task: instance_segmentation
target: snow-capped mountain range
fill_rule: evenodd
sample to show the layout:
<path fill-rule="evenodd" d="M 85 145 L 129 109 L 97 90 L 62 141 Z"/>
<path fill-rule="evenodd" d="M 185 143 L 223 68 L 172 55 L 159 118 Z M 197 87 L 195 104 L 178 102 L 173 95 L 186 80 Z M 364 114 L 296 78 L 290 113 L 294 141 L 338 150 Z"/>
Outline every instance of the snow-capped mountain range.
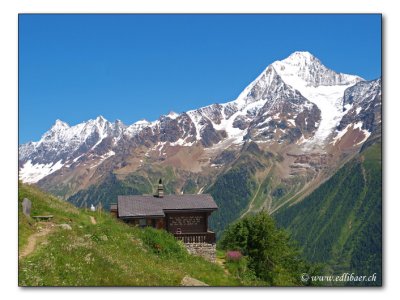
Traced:
<path fill-rule="evenodd" d="M 95 119 L 72 126 L 57 120 L 52 128 L 37 142 L 31 142 L 19 146 L 19 177 L 23 182 L 37 183 L 50 175 L 61 178 L 64 183 L 72 178 L 73 170 L 85 168 L 86 176 L 93 178 L 100 175 L 95 170 L 114 159 L 116 163 L 111 163 L 107 170 L 125 167 L 138 159 L 140 167 L 150 158 L 165 159 L 171 153 L 178 153 L 181 148 L 194 147 L 202 150 L 201 162 L 190 171 L 199 172 L 210 165 L 213 158 L 226 149 L 239 149 L 244 144 L 252 141 L 266 148 L 278 151 L 283 147 L 295 147 L 297 153 L 330 153 L 338 149 L 348 149 L 360 147 L 380 123 L 381 95 L 381 80 L 367 81 L 358 76 L 339 73 L 329 69 L 309 52 L 295 52 L 285 59 L 271 63 L 235 100 L 225 103 L 211 105 L 179 114 L 172 112 L 152 122 L 142 120 L 128 126 L 118 120 L 112 123 L 100 116 Z M 144 149 L 140 154 L 136 149 L 140 149 Z"/>

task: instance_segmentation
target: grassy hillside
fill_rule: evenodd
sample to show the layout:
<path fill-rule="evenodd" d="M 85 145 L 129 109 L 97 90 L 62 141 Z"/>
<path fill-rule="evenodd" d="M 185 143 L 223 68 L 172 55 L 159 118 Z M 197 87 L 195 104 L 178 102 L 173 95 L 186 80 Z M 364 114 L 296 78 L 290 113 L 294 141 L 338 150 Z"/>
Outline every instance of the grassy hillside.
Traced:
<path fill-rule="evenodd" d="M 178 242 L 170 235 L 164 231 L 149 229 L 142 230 L 128 226 L 112 217 L 108 213 L 90 212 L 84 211 L 45 193 L 34 187 L 20 184 L 19 193 L 19 286 L 179 286 L 183 277 L 187 275 L 213 286 L 231 286 L 244 284 L 236 278 L 230 275 L 219 265 L 208 262 L 201 258 L 189 255 L 183 245 Z M 26 197 L 32 201 L 32 215 L 55 215 L 51 222 L 39 222 L 27 219 L 21 212 L 21 201 Z M 27 250 L 31 245 L 34 238 L 37 242 L 29 255 Z M 97 223 L 92 223 L 91 216 Z"/>
<path fill-rule="evenodd" d="M 302 248 L 304 254 L 309 261 L 327 263 L 327 272 L 338 274 L 348 272 L 363 275 L 371 275 L 377 272 L 377 282 L 368 285 L 381 285 L 382 275 L 382 242 L 382 175 L 381 143 L 375 143 L 361 152 L 356 158 L 349 162 L 327 181 L 301 202 L 278 212 L 274 217 L 279 225 L 289 230 L 293 238 L 298 241 Z"/>

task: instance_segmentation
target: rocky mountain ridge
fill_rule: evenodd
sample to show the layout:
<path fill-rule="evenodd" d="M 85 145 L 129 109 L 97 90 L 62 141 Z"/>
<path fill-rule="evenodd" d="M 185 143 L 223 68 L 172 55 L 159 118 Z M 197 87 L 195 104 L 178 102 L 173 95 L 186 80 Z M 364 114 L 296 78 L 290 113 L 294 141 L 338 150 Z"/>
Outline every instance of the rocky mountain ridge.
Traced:
<path fill-rule="evenodd" d="M 22 181 L 37 184 L 43 188 L 66 199 L 84 192 L 89 188 L 99 189 L 102 183 L 117 184 L 119 191 L 149 191 L 153 180 L 159 176 L 166 177 L 167 187 L 171 193 L 193 192 L 200 193 L 209 191 L 222 178 L 237 168 L 243 168 L 243 161 L 255 166 L 247 171 L 254 188 L 250 188 L 245 203 L 258 202 L 250 208 L 274 211 L 293 200 L 296 196 L 314 188 L 363 146 L 369 137 L 381 125 L 381 80 L 367 81 L 357 76 L 338 73 L 329 69 L 308 52 L 295 52 L 286 59 L 272 63 L 234 100 L 226 103 L 214 104 L 179 114 L 171 112 L 152 122 L 142 120 L 128 126 L 119 121 L 112 123 L 101 117 L 71 126 L 59 120 L 39 141 L 19 145 L 19 176 Z M 79 194 L 79 205 L 88 202 L 108 202 L 100 195 L 95 198 Z M 265 186 L 265 193 L 259 189 Z M 125 189 L 127 184 L 133 189 Z"/>

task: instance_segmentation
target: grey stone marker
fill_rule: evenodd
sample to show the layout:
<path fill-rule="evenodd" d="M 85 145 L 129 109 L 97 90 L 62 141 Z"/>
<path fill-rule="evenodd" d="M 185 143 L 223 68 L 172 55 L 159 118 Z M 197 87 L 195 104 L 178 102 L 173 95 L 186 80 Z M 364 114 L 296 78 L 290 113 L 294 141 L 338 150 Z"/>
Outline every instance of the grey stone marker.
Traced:
<path fill-rule="evenodd" d="M 30 217 L 31 208 L 32 204 L 30 200 L 26 198 L 24 198 L 22 204 L 23 213 L 28 217 Z"/>

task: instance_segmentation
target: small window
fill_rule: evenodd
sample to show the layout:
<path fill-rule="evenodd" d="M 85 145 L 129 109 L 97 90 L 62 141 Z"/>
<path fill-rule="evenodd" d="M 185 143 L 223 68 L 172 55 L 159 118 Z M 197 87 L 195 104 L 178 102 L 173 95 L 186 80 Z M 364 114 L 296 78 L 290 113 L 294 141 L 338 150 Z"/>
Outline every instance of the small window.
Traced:
<path fill-rule="evenodd" d="M 146 225 L 146 219 L 144 218 L 140 219 L 139 220 L 139 226 L 141 227 L 145 227 Z"/>

